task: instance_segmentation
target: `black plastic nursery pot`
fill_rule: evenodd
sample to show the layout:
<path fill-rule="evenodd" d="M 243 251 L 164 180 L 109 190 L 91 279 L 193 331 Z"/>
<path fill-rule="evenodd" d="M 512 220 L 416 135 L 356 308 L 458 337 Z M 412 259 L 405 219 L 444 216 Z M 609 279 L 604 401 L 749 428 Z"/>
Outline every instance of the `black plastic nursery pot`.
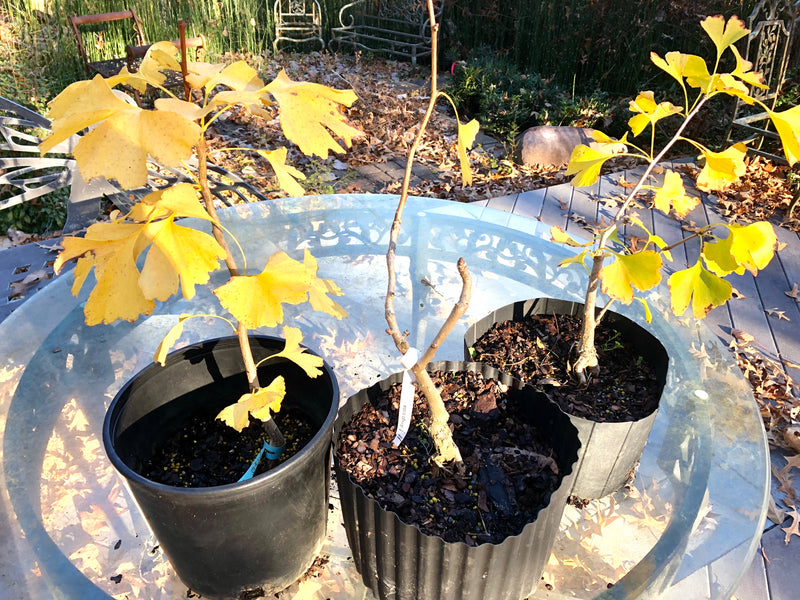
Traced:
<path fill-rule="evenodd" d="M 215 412 L 239 398 L 248 389 L 237 338 L 224 338 L 191 346 L 168 355 L 165 368 L 155 363 L 142 371 L 123 387 L 112 402 L 104 421 L 103 438 L 106 452 L 116 469 L 125 477 L 136 500 L 157 539 L 180 579 L 194 592 L 209 598 L 236 598 L 244 591 L 260 589 L 264 594 L 274 593 L 296 581 L 311 566 L 325 539 L 329 492 L 331 433 L 338 404 L 338 385 L 329 366 L 325 365 L 321 376 L 311 379 L 295 364 L 281 358 L 266 362 L 258 371 L 262 381 L 269 382 L 277 375 L 284 375 L 287 392 L 282 409 L 293 408 L 303 413 L 318 431 L 302 450 L 277 467 L 243 482 L 204 488 L 173 487 L 152 481 L 139 474 L 134 468 L 152 454 L 152 446 L 176 430 L 191 416 L 202 411 Z M 256 362 L 283 349 L 284 339 L 252 336 L 250 342 Z"/>
<path fill-rule="evenodd" d="M 549 501 L 518 535 L 508 536 L 499 544 L 485 543 L 473 547 L 461 542 L 446 542 L 441 537 L 424 534 L 416 526 L 402 521 L 394 512 L 384 509 L 363 490 L 344 470 L 337 455 L 340 431 L 366 404 L 374 401 L 378 394 L 403 380 L 400 372 L 352 396 L 340 410 L 334 425 L 334 468 L 339 490 L 346 533 L 356 567 L 365 585 L 381 600 L 521 600 L 535 591 L 550 555 L 567 499 L 579 445 L 577 432 L 563 412 L 543 395 L 487 365 L 459 361 L 431 363 L 428 370 L 481 372 L 485 378 L 496 379 L 512 388 L 525 390 L 524 410 L 559 456 L 556 461 L 563 478 L 560 484 L 550 495 Z"/>
<path fill-rule="evenodd" d="M 651 412 L 634 421 L 612 422 L 598 422 L 570 414 L 569 419 L 579 432 L 581 444 L 571 495 L 584 499 L 600 498 L 617 491 L 629 481 L 644 451 L 658 408 L 656 403 Z M 583 304 L 564 300 L 548 298 L 538 298 L 513 303 L 497 309 L 474 324 L 467 330 L 464 340 L 466 357 L 470 358 L 470 348 L 496 323 L 507 321 L 520 321 L 531 315 L 581 315 Z M 654 370 L 659 384 L 658 395 L 659 399 L 666 381 L 669 362 L 669 356 L 660 341 L 645 329 L 622 315 L 609 311 L 603 320 L 621 333 L 623 344 L 630 344 Z"/>

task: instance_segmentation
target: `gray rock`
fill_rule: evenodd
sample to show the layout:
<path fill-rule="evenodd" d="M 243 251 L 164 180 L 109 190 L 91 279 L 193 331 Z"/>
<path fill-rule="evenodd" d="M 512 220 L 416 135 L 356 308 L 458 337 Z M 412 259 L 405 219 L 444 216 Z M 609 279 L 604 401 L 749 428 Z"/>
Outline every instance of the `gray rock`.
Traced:
<path fill-rule="evenodd" d="M 594 129 L 564 126 L 536 126 L 528 129 L 520 136 L 518 145 L 519 157 L 523 164 L 531 166 L 535 165 L 565 167 L 568 163 L 573 149 L 580 143 L 591 147 L 595 143 L 591 136 Z M 624 151 L 624 145 L 620 144 L 618 151 Z"/>

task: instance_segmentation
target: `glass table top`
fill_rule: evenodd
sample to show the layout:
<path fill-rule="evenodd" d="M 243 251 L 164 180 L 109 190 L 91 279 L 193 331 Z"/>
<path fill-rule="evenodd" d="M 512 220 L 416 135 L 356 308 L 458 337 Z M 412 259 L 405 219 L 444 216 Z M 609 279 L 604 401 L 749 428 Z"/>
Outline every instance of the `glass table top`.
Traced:
<path fill-rule="evenodd" d="M 213 313 L 219 310 L 209 289 L 224 282 L 226 274 L 219 270 L 191 302 L 178 298 L 159 304 L 153 315 L 131 322 L 89 328 L 83 324 L 82 304 L 88 292 L 72 298 L 70 272 L 58 278 L 0 324 L 0 573 L 0 597 L 39 598 L 184 598 L 187 590 L 174 575 L 124 485 L 104 455 L 100 435 L 105 409 L 125 380 L 149 364 L 158 342 L 182 313 Z M 702 569 L 709 574 L 708 598 L 728 598 L 753 555 L 765 520 L 769 477 L 767 446 L 752 393 L 726 350 L 701 322 L 669 315 L 666 290 L 659 288 L 647 296 L 654 320 L 645 326 L 661 339 L 671 356 L 669 375 L 660 408 L 633 486 L 581 509 L 567 507 L 553 554 L 535 598 L 618 598 L 653 597 L 682 598 L 679 583 Z M 346 294 L 337 299 L 350 315 L 342 321 L 298 307 L 285 307 L 287 323 L 303 330 L 305 344 L 324 355 L 336 372 L 344 402 L 347 396 L 402 368 L 383 319 L 388 231 L 397 204 L 395 195 L 335 195 L 271 201 L 222 210 L 220 217 L 244 248 L 250 272 L 259 272 L 271 254 L 280 249 L 299 259 L 306 248 L 319 260 L 319 276 L 334 279 Z M 547 227 L 539 222 L 474 205 L 412 198 L 407 205 L 398 250 L 397 320 L 414 347 L 426 348 L 461 291 L 455 263 L 463 255 L 475 280 L 470 309 L 440 350 L 436 360 L 462 360 L 465 328 L 494 309 L 517 300 L 547 296 L 580 301 L 586 275 L 579 267 L 557 268 L 570 251 L 549 242 Z M 330 513 L 328 543 L 322 550 L 329 562 L 320 574 L 282 593 L 281 598 L 370 598 L 353 567 L 337 510 Z M 215 318 L 189 320 L 182 344 L 231 333 L 225 324 Z M 643 324 L 645 312 L 637 302 L 614 309 Z"/>

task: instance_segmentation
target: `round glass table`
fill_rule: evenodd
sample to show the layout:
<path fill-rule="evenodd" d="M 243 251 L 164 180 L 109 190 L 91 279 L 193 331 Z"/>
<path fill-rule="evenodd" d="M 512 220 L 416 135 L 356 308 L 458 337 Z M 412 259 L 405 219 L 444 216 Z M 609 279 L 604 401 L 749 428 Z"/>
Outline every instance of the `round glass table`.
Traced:
<path fill-rule="evenodd" d="M 190 303 L 180 298 L 159 304 L 152 316 L 128 323 L 86 327 L 81 309 L 87 292 L 73 298 L 69 272 L 46 287 L 0 324 L 0 465 L 0 598 L 171 598 L 186 595 L 124 486 L 103 453 L 100 434 L 105 408 L 126 379 L 150 363 L 157 344 L 182 312 L 211 313 L 219 310 L 209 289 L 227 278 L 220 270 Z M 751 392 L 726 350 L 701 323 L 671 315 L 663 287 L 646 296 L 654 317 L 646 327 L 661 339 L 671 356 L 668 383 L 633 486 L 583 508 L 567 507 L 553 554 L 535 598 L 729 597 L 754 554 L 765 521 L 769 476 L 766 440 Z M 298 307 L 286 307 L 287 323 L 302 329 L 306 344 L 326 357 L 338 376 L 343 398 L 401 368 L 382 316 L 386 282 L 385 251 L 397 197 L 377 195 L 337 195 L 281 200 L 244 205 L 222 211 L 223 222 L 244 247 L 250 272 L 258 272 L 272 253 L 281 249 L 298 259 L 307 248 L 318 258 L 320 276 L 335 280 L 346 294 L 338 300 L 350 315 L 342 321 Z M 557 267 L 570 251 L 549 242 L 543 223 L 478 206 L 426 199 L 409 199 L 398 248 L 397 318 L 416 348 L 426 348 L 461 291 L 455 263 L 463 255 L 475 280 L 471 307 L 437 355 L 437 359 L 463 359 L 463 335 L 469 323 L 510 302 L 540 296 L 580 300 L 585 274 L 579 267 Z M 280 596 L 286 598 L 372 598 L 360 582 L 347 549 L 334 489 L 323 566 Z M 181 344 L 231 333 L 218 319 L 190 320 Z M 616 309 L 642 324 L 645 310 L 635 303 Z"/>

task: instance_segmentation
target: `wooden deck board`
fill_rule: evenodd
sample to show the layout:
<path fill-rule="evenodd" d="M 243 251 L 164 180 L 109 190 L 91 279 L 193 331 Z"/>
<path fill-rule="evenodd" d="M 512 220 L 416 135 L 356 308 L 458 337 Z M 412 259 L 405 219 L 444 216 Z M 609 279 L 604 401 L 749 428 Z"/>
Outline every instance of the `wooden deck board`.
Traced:
<path fill-rule="evenodd" d="M 568 184 L 547 188 L 547 191 L 541 213 L 541 220 L 550 225 L 556 225 L 566 230 L 568 221 L 567 216 L 572 197 L 573 188 Z"/>
<path fill-rule="evenodd" d="M 537 220 L 541 220 L 541 215 L 547 193 L 547 187 L 542 189 L 523 192 L 518 194 L 516 202 L 513 209 L 514 214 Z"/>
<path fill-rule="evenodd" d="M 599 183 L 589 187 L 574 188 L 569 209 L 569 216 L 567 219 L 565 230 L 570 234 L 589 239 L 592 235 L 592 231 L 591 227 L 597 223 L 598 217 L 598 204 L 595 198 L 597 194 Z"/>

